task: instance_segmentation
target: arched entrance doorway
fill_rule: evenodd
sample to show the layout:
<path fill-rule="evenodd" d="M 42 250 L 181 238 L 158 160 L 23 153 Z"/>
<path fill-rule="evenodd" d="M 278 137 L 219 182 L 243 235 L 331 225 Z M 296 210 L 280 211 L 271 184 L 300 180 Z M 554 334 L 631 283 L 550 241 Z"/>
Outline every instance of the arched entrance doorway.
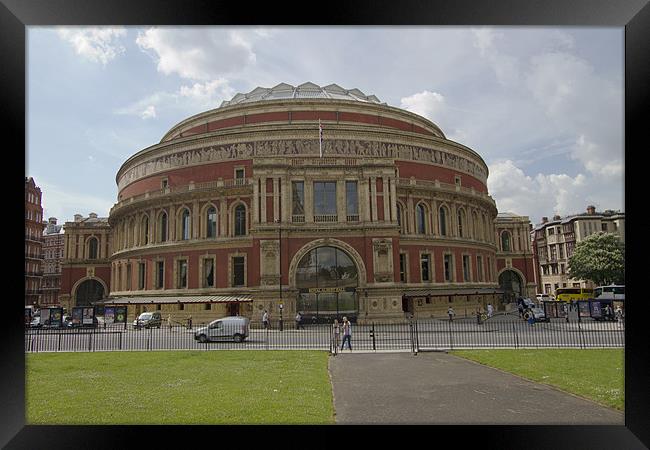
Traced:
<path fill-rule="evenodd" d="M 356 290 L 359 280 L 357 268 L 352 258 L 345 252 L 338 248 L 330 246 L 321 246 L 313 249 L 303 256 L 298 263 L 296 270 L 296 287 L 299 292 L 296 306 L 297 310 L 302 313 L 304 320 L 311 322 L 330 322 L 335 318 L 347 317 L 350 321 L 355 322 L 358 314 L 358 302 Z"/>
<path fill-rule="evenodd" d="M 104 287 L 99 281 L 90 279 L 82 282 L 76 289 L 75 300 L 76 306 L 92 306 L 96 302 L 104 298 Z"/>
<path fill-rule="evenodd" d="M 504 270 L 499 276 L 499 283 L 500 287 L 504 292 L 504 302 L 507 303 L 515 302 L 519 297 L 523 297 L 523 285 L 521 277 L 514 270 Z"/>

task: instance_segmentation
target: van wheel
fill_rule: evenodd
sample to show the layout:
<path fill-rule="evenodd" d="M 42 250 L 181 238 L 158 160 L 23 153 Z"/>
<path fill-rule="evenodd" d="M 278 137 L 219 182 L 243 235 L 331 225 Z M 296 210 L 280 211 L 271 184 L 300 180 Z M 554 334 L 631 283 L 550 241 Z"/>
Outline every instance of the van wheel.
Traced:
<path fill-rule="evenodd" d="M 203 334 L 199 336 L 199 342 L 204 343 L 208 342 L 207 341 L 207 339 L 206 335 Z"/>
<path fill-rule="evenodd" d="M 235 342 L 239 343 L 243 341 L 243 336 L 242 336 L 238 334 L 237 333 L 234 337 L 234 342 Z"/>

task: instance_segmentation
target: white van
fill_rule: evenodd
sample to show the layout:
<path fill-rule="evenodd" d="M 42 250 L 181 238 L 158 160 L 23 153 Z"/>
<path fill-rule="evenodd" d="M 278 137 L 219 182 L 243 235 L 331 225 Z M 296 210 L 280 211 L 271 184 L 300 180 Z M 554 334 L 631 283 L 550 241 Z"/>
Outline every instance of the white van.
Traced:
<path fill-rule="evenodd" d="M 536 300 L 538 304 L 539 304 L 544 301 L 549 301 L 553 300 L 551 296 L 549 294 L 543 293 L 539 293 L 537 294 L 536 295 Z"/>
<path fill-rule="evenodd" d="M 197 329 L 194 335 L 194 339 L 202 343 L 217 340 L 233 340 L 236 342 L 243 342 L 249 334 L 249 318 L 238 316 L 229 316 L 209 322 L 208 326 Z"/>

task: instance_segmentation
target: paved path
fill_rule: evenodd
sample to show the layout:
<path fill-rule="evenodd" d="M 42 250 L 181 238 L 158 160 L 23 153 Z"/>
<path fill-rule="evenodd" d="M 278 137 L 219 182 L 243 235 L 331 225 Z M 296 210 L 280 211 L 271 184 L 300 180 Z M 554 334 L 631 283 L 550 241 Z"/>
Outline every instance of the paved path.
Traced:
<path fill-rule="evenodd" d="M 330 358 L 329 366 L 333 387 L 336 422 L 340 424 L 498 424 L 518 425 L 523 424 L 554 425 L 624 425 L 624 413 L 605 407 L 548 386 L 528 381 L 519 377 L 442 352 L 425 352 L 414 356 L 410 353 L 346 353 Z"/>

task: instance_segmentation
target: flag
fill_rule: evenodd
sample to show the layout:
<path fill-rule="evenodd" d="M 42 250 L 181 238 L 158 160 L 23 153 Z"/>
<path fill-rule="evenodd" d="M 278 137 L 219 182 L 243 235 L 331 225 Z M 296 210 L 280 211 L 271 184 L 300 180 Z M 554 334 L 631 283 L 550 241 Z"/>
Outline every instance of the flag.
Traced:
<path fill-rule="evenodd" d="M 323 155 L 322 145 L 323 141 L 323 130 L 320 119 L 319 120 L 319 145 L 320 155 L 321 159 Z"/>

